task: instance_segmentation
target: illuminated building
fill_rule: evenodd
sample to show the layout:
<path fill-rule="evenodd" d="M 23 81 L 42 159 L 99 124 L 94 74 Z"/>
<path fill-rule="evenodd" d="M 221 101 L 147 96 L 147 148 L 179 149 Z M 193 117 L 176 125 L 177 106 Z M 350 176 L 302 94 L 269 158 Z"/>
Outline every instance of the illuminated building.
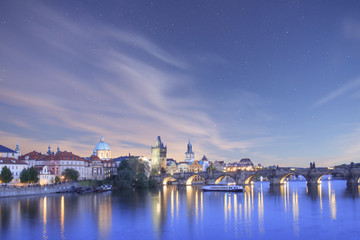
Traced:
<path fill-rule="evenodd" d="M 171 159 L 167 159 L 167 165 L 166 172 L 172 174 L 177 172 L 177 164 L 175 160 Z"/>
<path fill-rule="evenodd" d="M 189 171 L 189 163 L 187 162 L 179 162 L 177 166 L 177 172 L 183 172 L 185 173 Z"/>
<path fill-rule="evenodd" d="M 189 172 L 193 172 L 195 173 L 202 172 L 203 168 L 203 166 L 196 160 L 192 161 L 194 162 L 189 163 Z"/>
<path fill-rule="evenodd" d="M 55 174 L 50 171 L 47 165 L 42 167 L 43 168 L 37 169 L 39 173 L 38 178 L 39 176 L 39 184 L 42 185 L 54 183 L 55 179 Z"/>
<path fill-rule="evenodd" d="M 255 170 L 254 164 L 252 162 L 249 158 L 244 158 L 239 161 L 240 162 L 229 163 L 226 168 L 226 171 L 235 171 L 240 170 L 251 171 Z"/>
<path fill-rule="evenodd" d="M 99 143 L 97 143 L 95 148 L 94 151 L 98 157 L 102 160 L 107 160 L 111 159 L 111 151 L 108 143 L 104 142 L 104 137 L 101 137 Z"/>
<path fill-rule="evenodd" d="M 152 168 L 154 169 L 158 168 L 159 169 L 163 168 L 165 171 L 167 166 L 166 161 L 167 148 L 161 141 L 160 135 L 159 137 L 158 135 L 155 147 L 151 147 L 152 156 L 151 163 Z"/>

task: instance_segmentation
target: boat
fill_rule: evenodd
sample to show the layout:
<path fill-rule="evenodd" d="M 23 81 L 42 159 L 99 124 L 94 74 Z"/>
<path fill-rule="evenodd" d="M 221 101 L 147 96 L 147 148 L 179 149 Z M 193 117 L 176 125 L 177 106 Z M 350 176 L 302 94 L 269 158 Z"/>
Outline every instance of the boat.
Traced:
<path fill-rule="evenodd" d="M 96 187 L 96 192 L 100 192 L 111 191 L 112 189 L 112 185 L 103 185 L 101 186 L 97 188 Z"/>
<path fill-rule="evenodd" d="M 218 191 L 235 192 L 241 192 L 243 191 L 243 187 L 238 185 L 204 185 L 202 188 L 203 191 Z"/>
<path fill-rule="evenodd" d="M 93 188 L 89 187 L 79 187 L 81 188 L 77 188 L 76 191 L 76 192 L 81 194 L 86 193 L 92 192 L 95 190 Z"/>

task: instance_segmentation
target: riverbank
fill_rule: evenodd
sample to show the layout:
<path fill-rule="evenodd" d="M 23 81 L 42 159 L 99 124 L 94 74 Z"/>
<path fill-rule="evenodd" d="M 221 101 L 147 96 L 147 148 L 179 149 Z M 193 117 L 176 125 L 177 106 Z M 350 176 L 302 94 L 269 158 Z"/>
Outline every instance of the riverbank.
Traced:
<path fill-rule="evenodd" d="M 30 195 L 43 195 L 56 193 L 67 192 L 72 188 L 76 188 L 80 185 L 76 182 L 69 182 L 65 183 L 58 184 L 39 186 L 40 185 L 32 186 L 25 186 L 21 187 L 9 186 L 4 186 L 0 187 L 0 198 L 9 197 L 27 196 Z"/>

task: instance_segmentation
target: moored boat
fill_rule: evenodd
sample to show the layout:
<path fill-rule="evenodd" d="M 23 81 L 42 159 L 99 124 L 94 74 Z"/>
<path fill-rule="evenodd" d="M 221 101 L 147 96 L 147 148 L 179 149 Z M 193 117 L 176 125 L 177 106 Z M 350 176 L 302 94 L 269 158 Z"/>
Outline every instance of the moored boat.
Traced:
<path fill-rule="evenodd" d="M 100 192 L 111 191 L 112 189 L 112 185 L 103 185 L 99 187 L 96 189 L 96 192 Z"/>
<path fill-rule="evenodd" d="M 94 189 L 90 187 L 79 187 L 81 188 L 78 188 L 77 187 L 76 192 L 81 194 L 84 193 L 94 192 Z"/>
<path fill-rule="evenodd" d="M 235 192 L 241 192 L 243 191 L 243 187 L 238 185 L 204 185 L 202 188 L 203 191 L 218 191 Z"/>

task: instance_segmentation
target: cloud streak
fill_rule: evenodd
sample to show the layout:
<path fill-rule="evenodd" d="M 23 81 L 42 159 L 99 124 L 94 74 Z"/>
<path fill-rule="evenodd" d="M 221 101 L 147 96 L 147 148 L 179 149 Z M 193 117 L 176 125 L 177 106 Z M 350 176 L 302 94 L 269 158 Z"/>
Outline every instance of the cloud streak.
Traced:
<path fill-rule="evenodd" d="M 229 141 L 223 137 L 210 115 L 208 102 L 203 98 L 188 91 L 194 83 L 192 66 L 182 59 L 188 58 L 178 53 L 170 53 L 141 35 L 110 27 L 91 21 L 84 25 L 63 16 L 43 5 L 28 8 L 36 14 L 38 20 L 28 28 L 24 26 L 19 31 L 25 32 L 30 38 L 32 45 L 25 48 L 18 48 L 19 42 L 26 44 L 27 40 L 17 40 L 14 44 L 1 41 L 3 51 L 21 66 L 26 66 L 24 72 L 8 65 L 0 91 L 0 102 L 8 109 L 16 107 L 17 111 L 9 111 L 3 121 L 12 126 L 12 129 L 2 129 L 4 134 L 0 138 L 1 142 L 14 141 L 14 135 L 24 136 L 20 138 L 25 145 L 23 149 L 29 151 L 45 145 L 43 141 L 60 143 L 63 150 L 68 150 L 84 156 L 91 154 L 99 136 L 104 135 L 112 148 L 114 157 L 129 152 L 149 156 L 151 150 L 138 147 L 153 143 L 157 135 L 161 135 L 169 147 L 169 156 L 182 161 L 188 137 L 194 138 L 196 151 L 220 160 L 231 159 L 229 153 L 237 156 L 239 151 L 246 152 L 251 148 L 258 147 L 269 142 L 270 138 L 256 137 L 243 140 Z M 36 133 L 41 133 L 46 140 L 37 139 Z M 15 34 L 14 39 L 20 37 Z"/>
<path fill-rule="evenodd" d="M 343 86 L 329 93 L 329 94 L 315 102 L 312 107 L 313 108 L 317 108 L 322 106 L 334 100 L 335 99 L 340 97 L 360 87 L 360 79 L 356 79 L 356 80 L 349 82 Z"/>

